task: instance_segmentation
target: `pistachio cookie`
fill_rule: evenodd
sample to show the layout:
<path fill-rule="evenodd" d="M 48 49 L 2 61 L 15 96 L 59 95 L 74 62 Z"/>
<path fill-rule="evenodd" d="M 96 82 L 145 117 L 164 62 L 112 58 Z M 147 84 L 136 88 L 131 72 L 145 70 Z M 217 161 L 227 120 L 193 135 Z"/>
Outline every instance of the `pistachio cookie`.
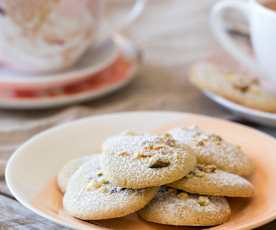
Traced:
<path fill-rule="evenodd" d="M 271 93 L 263 87 L 258 79 L 240 71 L 240 73 L 227 70 L 224 70 L 220 65 L 209 62 L 203 62 L 197 64 L 193 66 L 190 72 L 190 80 L 193 84 L 199 88 L 204 91 L 209 91 L 219 95 L 228 99 L 235 102 L 251 108 L 263 111 L 270 112 L 276 112 L 276 96 L 272 93 Z"/>
<path fill-rule="evenodd" d="M 248 176 L 254 171 L 254 167 L 252 161 L 247 157 L 239 146 L 230 143 L 226 141 L 219 136 L 214 134 L 209 134 L 203 131 L 196 127 L 189 128 L 178 128 L 174 129 L 169 132 L 176 140 L 191 147 L 191 148 L 196 156 L 199 163 L 206 164 L 211 164 L 216 165 L 219 169 L 236 174 L 243 176 Z"/>
<path fill-rule="evenodd" d="M 148 134 L 143 134 L 125 133 L 118 136 L 112 137 L 105 141 L 103 145 L 103 169 L 107 177 L 115 184 L 123 187 L 136 189 L 163 185 L 180 179 L 189 173 L 196 165 L 196 159 L 188 146 L 180 144 L 172 138 L 169 134 L 161 136 Z"/>
<path fill-rule="evenodd" d="M 138 212 L 139 216 L 145 220 L 156 223 L 163 224 L 183 226 L 209 226 L 221 224 L 225 222 L 229 219 L 231 212 L 229 205 L 226 199 L 222 197 L 209 197 L 205 196 L 193 195 L 173 189 L 162 187 L 159 191 L 157 195 L 146 207 Z"/>
<path fill-rule="evenodd" d="M 91 156 L 85 156 L 69 161 L 59 172 L 57 178 L 57 182 L 60 189 L 63 193 L 66 191 L 66 187 L 68 182 L 70 178 L 79 167 L 86 162 L 90 160 Z"/>
<path fill-rule="evenodd" d="M 223 171 L 218 169 L 213 165 L 204 165 L 198 164 L 196 169 L 191 172 L 182 179 L 178 181 L 172 183 L 168 185 L 168 186 L 185 191 L 191 193 L 217 196 L 238 197 L 249 197 L 253 196 L 254 192 L 254 188 L 252 184 L 248 181 L 242 177 L 234 174 Z"/>
<path fill-rule="evenodd" d="M 115 218 L 125 216 L 142 208 L 156 195 L 158 188 L 151 188 L 136 190 L 119 187 L 114 185 L 107 180 L 100 167 L 100 161 L 101 155 L 96 155 L 91 157 L 90 161 L 82 165 L 72 176 L 69 181 L 63 201 L 64 209 L 71 215 L 83 220 L 93 220 Z"/>

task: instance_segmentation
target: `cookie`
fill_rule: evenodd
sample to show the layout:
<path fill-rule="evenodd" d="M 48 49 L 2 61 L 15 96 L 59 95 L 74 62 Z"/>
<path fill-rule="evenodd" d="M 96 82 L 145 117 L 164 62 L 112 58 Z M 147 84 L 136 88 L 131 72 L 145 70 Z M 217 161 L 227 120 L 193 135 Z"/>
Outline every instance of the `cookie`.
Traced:
<path fill-rule="evenodd" d="M 211 62 L 202 62 L 195 65 L 191 68 L 190 75 L 190 80 L 193 84 L 199 88 L 204 91 L 209 91 L 219 95 L 239 104 L 255 109 L 268 112 L 276 112 L 276 96 L 264 89 L 260 83 L 256 78 L 252 77 L 248 74 L 241 72 L 240 73 L 222 69 L 219 65 Z"/>
<path fill-rule="evenodd" d="M 115 184 L 122 187 L 137 189 L 142 188 L 158 186 L 173 182 L 180 179 L 189 173 L 196 165 L 196 159 L 188 146 L 180 144 L 173 139 L 169 134 L 161 136 L 148 134 L 141 134 L 126 133 L 110 138 L 103 143 L 103 169 L 109 179 Z"/>
<path fill-rule="evenodd" d="M 68 182 L 70 178 L 77 169 L 83 164 L 88 161 L 91 157 L 92 156 L 84 156 L 79 158 L 69 161 L 61 170 L 60 170 L 57 177 L 57 181 L 59 188 L 63 193 L 66 191 L 66 187 Z"/>
<path fill-rule="evenodd" d="M 247 176 L 253 173 L 254 167 L 252 161 L 247 157 L 239 146 L 229 143 L 219 136 L 214 134 L 209 134 L 203 131 L 196 127 L 189 128 L 178 128 L 174 129 L 169 132 L 175 139 L 184 144 L 189 145 L 193 152 L 196 156 L 199 163 L 206 164 L 211 164 L 216 165 L 219 169 L 236 174 L 243 176 Z"/>
<path fill-rule="evenodd" d="M 156 195 L 158 188 L 151 188 L 136 190 L 119 187 L 114 185 L 107 180 L 101 169 L 100 162 L 101 155 L 93 155 L 90 161 L 82 165 L 72 176 L 69 181 L 63 201 L 64 208 L 70 215 L 83 220 L 93 220 L 115 218 L 125 216 L 142 208 Z"/>
<path fill-rule="evenodd" d="M 191 172 L 180 180 L 170 184 L 168 186 L 191 193 L 216 196 L 237 197 L 252 197 L 254 194 L 254 188 L 252 184 L 248 181 L 242 177 L 234 174 L 223 171 L 218 169 L 213 165 L 204 165 L 198 164 L 196 169 Z"/>
<path fill-rule="evenodd" d="M 138 212 L 138 215 L 145 220 L 148 221 L 161 224 L 173 225 L 182 226 L 209 226 L 221 224 L 225 222 L 229 219 L 231 212 L 229 205 L 226 199 L 222 197 L 209 197 L 205 196 L 193 195 L 173 189 L 161 188 L 155 198 L 143 209 Z"/>

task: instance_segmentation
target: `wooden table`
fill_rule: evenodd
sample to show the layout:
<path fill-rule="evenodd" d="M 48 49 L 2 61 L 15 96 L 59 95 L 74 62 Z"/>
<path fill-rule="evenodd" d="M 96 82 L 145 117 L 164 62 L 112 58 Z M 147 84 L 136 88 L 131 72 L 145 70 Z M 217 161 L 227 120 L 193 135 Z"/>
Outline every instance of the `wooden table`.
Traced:
<path fill-rule="evenodd" d="M 190 64 L 199 59 L 204 58 L 218 49 L 209 30 L 208 23 L 208 12 L 211 6 L 216 0 L 185 1 L 181 0 L 151 0 L 142 18 L 127 31 L 127 35 L 140 46 L 144 53 L 144 63 L 137 79 L 124 89 L 114 94 L 96 101 L 87 103 L 77 107 L 64 108 L 56 110 L 32 111 L 8 111 L 0 110 L 0 161 L 8 158 L 14 149 L 33 134 L 57 124 L 88 115 L 120 111 L 141 110 L 172 110 L 206 114 L 212 116 L 235 120 L 264 131 L 276 136 L 276 129 L 267 128 L 240 120 L 205 97 L 197 90 L 188 83 L 186 76 L 187 69 Z M 16 201 L 7 188 L 3 178 L 0 182 L 0 230 L 13 229 L 66 229 L 34 214 Z M 276 222 L 272 222 L 258 229 L 268 230 L 276 229 Z"/>

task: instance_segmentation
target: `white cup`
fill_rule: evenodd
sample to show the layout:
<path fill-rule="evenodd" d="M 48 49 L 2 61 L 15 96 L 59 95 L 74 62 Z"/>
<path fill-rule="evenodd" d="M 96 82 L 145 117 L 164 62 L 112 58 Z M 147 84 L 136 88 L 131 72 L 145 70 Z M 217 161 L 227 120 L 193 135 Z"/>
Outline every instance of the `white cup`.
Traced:
<path fill-rule="evenodd" d="M 230 54 L 238 61 L 251 71 L 257 74 L 263 75 L 262 79 L 271 84 L 275 91 L 276 79 L 276 12 L 265 6 L 260 1 L 254 0 L 245 1 L 233 0 L 224 0 L 217 3 L 212 9 L 210 21 L 215 36 L 219 42 L 225 49 Z M 223 19 L 223 16 L 226 10 L 236 10 L 243 14 L 247 20 L 249 24 L 250 37 L 253 45 L 254 57 L 245 52 L 235 43 L 227 32 L 225 23 Z"/>
<path fill-rule="evenodd" d="M 86 50 L 92 46 L 96 47 L 100 43 L 112 36 L 113 33 L 121 31 L 140 15 L 144 8 L 145 0 L 131 0 L 132 8 L 128 10 L 127 14 L 117 17 L 112 16 L 107 18 L 105 12 L 110 5 L 114 0 L 28 0 L 21 1 L 15 0 L 0 0 L 0 61 L 1 65 L 19 70 L 33 73 L 50 72 L 62 70 L 73 65 L 82 55 Z"/>

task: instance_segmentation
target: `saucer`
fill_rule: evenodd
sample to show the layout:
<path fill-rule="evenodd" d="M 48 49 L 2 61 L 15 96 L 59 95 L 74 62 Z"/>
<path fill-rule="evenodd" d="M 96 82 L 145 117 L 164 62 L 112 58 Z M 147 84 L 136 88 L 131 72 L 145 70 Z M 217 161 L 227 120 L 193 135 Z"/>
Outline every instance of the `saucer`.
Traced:
<path fill-rule="evenodd" d="M 18 88 L 44 88 L 67 84 L 78 81 L 103 69 L 112 63 L 117 58 L 119 54 L 120 46 L 117 41 L 119 36 L 111 38 L 107 40 L 101 44 L 97 47 L 88 49 L 84 56 L 73 66 L 61 72 L 57 72 L 49 74 L 38 74 L 32 75 L 29 73 L 22 73 L 14 71 L 10 69 L 0 68 L 0 87 L 5 89 Z"/>
<path fill-rule="evenodd" d="M 226 223 L 209 228 L 213 230 L 233 230 L 252 229 L 274 220 L 276 216 L 275 176 L 276 148 L 276 142 L 274 138 L 248 127 L 232 122 L 200 115 L 172 112 L 131 112 L 129 113 L 117 113 L 91 117 L 64 124 L 46 131 L 35 136 L 18 148 L 9 160 L 6 170 L 6 181 L 10 190 L 17 200 L 30 210 L 43 217 L 55 222 L 73 229 L 90 230 L 110 229 L 139 230 L 174 230 L 203 229 L 201 228 L 175 227 L 151 223 L 141 220 L 134 214 L 125 217 L 108 220 L 86 222 L 71 217 L 63 210 L 61 193 L 57 187 L 55 178 L 59 170 L 71 159 L 85 155 L 97 153 L 101 150 L 101 144 L 107 137 L 112 136 L 126 130 L 134 130 L 139 132 L 156 131 L 164 131 L 176 127 L 185 127 L 196 125 L 206 131 L 217 133 L 232 143 L 240 145 L 246 154 L 252 159 L 255 164 L 256 171 L 250 180 L 255 185 L 255 195 L 250 199 L 233 198 L 229 200 L 232 211 L 231 217 Z"/>
<path fill-rule="evenodd" d="M 276 127 L 276 114 L 274 113 L 265 112 L 252 109 L 233 102 L 225 98 L 208 91 L 204 91 L 203 93 L 209 98 L 214 101 L 218 104 L 226 108 L 239 116 L 243 118 L 254 122 L 257 123 L 272 127 Z"/>
<path fill-rule="evenodd" d="M 0 83 L 0 108 L 19 109 L 39 109 L 62 106 L 98 98 L 119 89 L 129 83 L 134 78 L 138 68 L 140 59 L 139 50 L 127 39 L 117 35 L 114 40 L 118 48 L 118 56 L 114 59 L 112 63 L 107 66 L 103 69 L 95 73 L 84 75 L 80 75 L 81 78 L 65 84 L 42 88 L 38 87 L 18 88 L 14 88 L 8 89 L 2 88 Z M 86 67 L 90 67 L 88 63 Z"/>
<path fill-rule="evenodd" d="M 209 55 L 208 57 L 194 63 L 190 70 L 189 75 L 191 83 L 207 96 L 210 99 L 229 110 L 238 116 L 246 120 L 255 122 L 256 123 L 268 126 L 276 127 L 276 113 L 270 112 L 270 107 L 275 108 L 275 103 L 276 97 L 272 96 L 261 87 L 257 79 L 261 79 L 261 77 L 245 68 L 239 63 L 223 52 L 219 52 Z M 260 100 L 258 100 L 258 92 L 260 95 Z M 268 106 L 266 106 L 265 100 L 266 98 Z M 248 89 L 248 93 L 246 96 L 245 94 Z M 246 90 L 244 92 L 242 87 Z"/>

